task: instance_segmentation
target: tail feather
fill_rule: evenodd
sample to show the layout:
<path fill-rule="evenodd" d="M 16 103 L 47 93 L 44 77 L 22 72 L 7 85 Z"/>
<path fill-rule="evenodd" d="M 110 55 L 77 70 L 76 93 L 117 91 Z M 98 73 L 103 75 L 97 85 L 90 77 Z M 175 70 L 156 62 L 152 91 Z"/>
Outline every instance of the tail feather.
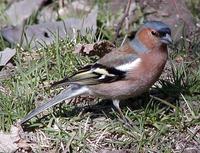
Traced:
<path fill-rule="evenodd" d="M 22 124 L 29 120 L 43 111 L 57 104 L 62 102 L 64 100 L 73 98 L 79 95 L 81 95 L 87 93 L 88 93 L 88 88 L 84 86 L 72 86 L 74 85 L 70 86 L 66 89 L 64 90 L 59 94 L 53 98 L 51 99 L 46 103 L 33 110 L 21 120 L 20 124 Z"/>

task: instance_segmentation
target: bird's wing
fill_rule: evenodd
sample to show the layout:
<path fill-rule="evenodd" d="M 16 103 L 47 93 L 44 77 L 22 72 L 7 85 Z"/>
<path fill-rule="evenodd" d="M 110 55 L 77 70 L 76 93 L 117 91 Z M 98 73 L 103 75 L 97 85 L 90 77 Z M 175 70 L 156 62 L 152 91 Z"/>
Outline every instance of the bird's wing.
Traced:
<path fill-rule="evenodd" d="M 110 83 L 114 81 L 120 80 L 125 78 L 126 74 L 127 71 L 134 66 L 135 63 L 137 63 L 137 59 L 141 59 L 134 55 L 128 54 L 127 55 L 119 56 L 116 58 L 114 57 L 110 60 L 113 64 L 110 65 L 110 63 L 105 63 L 105 62 L 101 64 L 101 61 L 98 62 L 92 65 L 88 65 L 79 70 L 79 71 L 70 77 L 54 83 L 53 86 L 57 85 L 70 84 L 90 85 L 95 85 L 101 83 Z"/>
<path fill-rule="evenodd" d="M 111 82 L 124 78 L 126 72 L 124 71 L 119 70 L 113 67 L 107 67 L 101 64 L 96 63 L 92 65 L 86 65 L 88 66 L 84 67 L 81 69 L 76 73 L 72 76 L 68 78 L 66 78 L 60 81 L 54 83 L 53 86 L 63 84 L 71 84 L 88 85 L 93 85 L 101 83 L 107 83 Z"/>

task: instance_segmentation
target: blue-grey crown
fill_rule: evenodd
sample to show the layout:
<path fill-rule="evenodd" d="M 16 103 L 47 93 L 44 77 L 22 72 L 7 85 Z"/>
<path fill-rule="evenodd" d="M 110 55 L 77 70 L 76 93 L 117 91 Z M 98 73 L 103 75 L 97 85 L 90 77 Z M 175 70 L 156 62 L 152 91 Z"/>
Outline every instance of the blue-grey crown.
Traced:
<path fill-rule="evenodd" d="M 155 30 L 160 33 L 160 32 L 163 33 L 167 33 L 171 35 L 171 30 L 168 25 L 160 21 L 148 21 L 144 23 L 144 26 Z"/>

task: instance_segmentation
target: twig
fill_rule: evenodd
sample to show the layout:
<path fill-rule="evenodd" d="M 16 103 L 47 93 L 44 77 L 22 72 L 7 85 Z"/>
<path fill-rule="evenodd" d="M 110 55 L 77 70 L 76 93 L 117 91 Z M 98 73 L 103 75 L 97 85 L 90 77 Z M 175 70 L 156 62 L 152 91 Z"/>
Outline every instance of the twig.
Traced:
<path fill-rule="evenodd" d="M 63 8 L 65 5 L 64 0 L 59 0 L 59 8 Z"/>
<path fill-rule="evenodd" d="M 126 8 L 124 14 L 121 19 L 117 25 L 115 29 L 115 36 L 113 42 L 114 44 L 116 40 L 119 35 L 120 30 L 123 24 L 123 23 L 128 16 L 129 14 L 130 7 L 132 0 L 128 0 L 128 2 L 126 6 Z"/>

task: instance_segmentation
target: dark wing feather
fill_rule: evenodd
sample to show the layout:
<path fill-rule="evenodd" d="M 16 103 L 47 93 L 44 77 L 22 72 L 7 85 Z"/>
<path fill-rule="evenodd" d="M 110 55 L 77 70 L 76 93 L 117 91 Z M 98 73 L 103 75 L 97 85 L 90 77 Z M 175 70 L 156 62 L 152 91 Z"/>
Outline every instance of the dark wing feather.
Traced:
<path fill-rule="evenodd" d="M 65 84 L 70 84 L 75 83 L 73 84 L 88 85 L 93 85 L 98 84 L 103 82 L 104 83 L 109 83 L 114 81 L 119 80 L 125 77 L 125 74 L 126 72 L 118 70 L 116 68 L 104 66 L 104 65 L 96 63 L 97 64 L 92 65 L 88 65 L 79 70 L 77 73 L 68 78 L 66 78 L 58 82 L 54 83 L 54 85 Z"/>
<path fill-rule="evenodd" d="M 113 51 L 106 55 L 96 63 L 92 65 L 88 65 L 82 68 L 76 73 L 70 77 L 62 80 L 53 84 L 54 86 L 57 85 L 61 85 L 65 84 L 65 85 L 74 83 L 78 84 L 87 85 L 93 85 L 101 83 L 109 83 L 114 81 L 119 80 L 124 78 L 126 73 L 125 71 L 119 70 L 116 68 L 115 67 L 132 62 L 138 58 L 138 55 L 131 53 L 133 52 L 125 54 L 120 51 Z M 116 55 L 117 53 L 117 57 Z"/>

